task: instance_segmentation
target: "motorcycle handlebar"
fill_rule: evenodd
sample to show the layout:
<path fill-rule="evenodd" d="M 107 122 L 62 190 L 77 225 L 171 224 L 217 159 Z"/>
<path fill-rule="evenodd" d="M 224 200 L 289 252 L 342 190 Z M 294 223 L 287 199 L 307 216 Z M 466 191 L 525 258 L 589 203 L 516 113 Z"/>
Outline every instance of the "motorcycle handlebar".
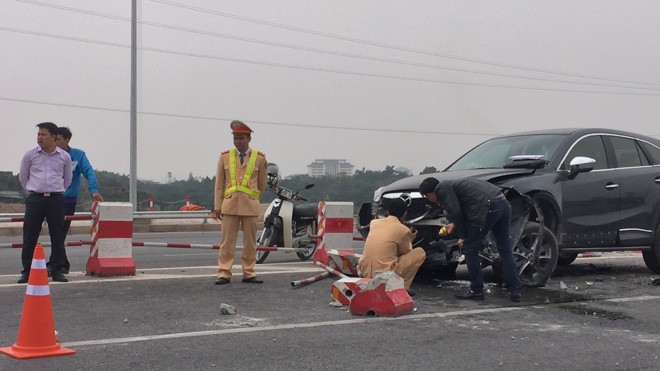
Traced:
<path fill-rule="evenodd" d="M 268 183 L 269 185 L 269 189 L 273 192 L 279 197 L 280 197 L 291 200 L 297 200 L 306 201 L 308 200 L 304 198 L 297 193 L 298 192 L 295 193 L 291 190 L 290 189 L 273 184 L 269 181 Z"/>

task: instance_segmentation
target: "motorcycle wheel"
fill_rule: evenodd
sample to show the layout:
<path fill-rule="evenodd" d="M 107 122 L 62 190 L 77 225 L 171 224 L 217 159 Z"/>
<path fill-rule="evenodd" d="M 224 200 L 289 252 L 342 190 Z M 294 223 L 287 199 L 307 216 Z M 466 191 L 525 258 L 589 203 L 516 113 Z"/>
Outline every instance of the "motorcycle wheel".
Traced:
<path fill-rule="evenodd" d="M 276 233 L 275 226 L 271 226 L 263 230 L 261 235 L 257 242 L 257 247 L 274 247 L 272 242 L 276 240 Z M 265 261 L 269 254 L 269 251 L 256 251 L 256 263 L 261 264 Z"/>
<path fill-rule="evenodd" d="M 552 232 L 546 227 L 543 228 L 543 241 L 540 247 L 540 253 L 538 262 L 533 262 L 533 248 L 537 242 L 539 233 L 539 224 L 535 222 L 527 222 L 519 240 L 513 247 L 513 254 L 520 277 L 523 286 L 532 287 L 537 287 L 544 286 L 550 278 L 557 264 L 558 256 L 558 245 Z M 501 264 L 494 264 L 493 268 L 498 277 L 502 278 L 503 274 Z"/>
<path fill-rule="evenodd" d="M 314 254 L 316 250 L 318 245 L 315 243 L 314 242 L 314 246 L 308 249 L 307 251 L 303 252 L 298 252 L 296 253 L 300 260 L 303 261 L 309 260 Z"/>
<path fill-rule="evenodd" d="M 298 252 L 296 253 L 300 260 L 303 261 L 309 260 L 314 254 L 315 253 L 318 246 L 318 240 L 317 240 L 313 242 L 313 247 L 308 248 L 307 251 L 302 252 Z M 308 226 L 308 232 L 311 234 L 315 234 L 315 227 L 310 226 L 309 228 Z"/>

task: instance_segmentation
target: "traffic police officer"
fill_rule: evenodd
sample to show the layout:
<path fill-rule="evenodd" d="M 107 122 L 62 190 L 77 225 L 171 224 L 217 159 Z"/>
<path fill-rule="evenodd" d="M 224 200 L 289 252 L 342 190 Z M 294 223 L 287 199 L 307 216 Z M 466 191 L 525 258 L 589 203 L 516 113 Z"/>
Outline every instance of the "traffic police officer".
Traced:
<path fill-rule="evenodd" d="M 392 271 L 404 279 L 404 286 L 410 296 L 414 296 L 415 292 L 409 289 L 418 270 L 424 261 L 426 256 L 425 251 L 420 247 L 412 248 L 412 243 L 417 234 L 402 223 L 405 219 L 407 214 L 407 205 L 404 200 L 397 198 L 390 201 L 387 207 L 388 215 L 385 219 L 375 219 L 370 222 L 370 231 L 365 243 L 362 256 L 359 260 L 358 266 L 363 277 L 371 278 L 377 271 Z"/>
<path fill-rule="evenodd" d="M 252 130 L 243 122 L 235 120 L 231 122 L 230 127 L 232 131 L 235 149 L 222 152 L 218 162 L 215 185 L 214 210 L 211 214 L 213 218 L 222 220 L 221 227 L 221 242 L 218 260 L 218 269 L 216 285 L 222 285 L 229 284 L 232 276 L 231 270 L 234 260 L 238 231 L 240 226 L 243 233 L 243 247 L 241 258 L 243 277 L 242 282 L 260 284 L 264 282 L 257 278 L 254 268 L 256 263 L 256 244 L 257 220 L 260 213 L 260 194 L 265 189 L 267 182 L 266 159 L 264 153 L 249 148 Z"/>

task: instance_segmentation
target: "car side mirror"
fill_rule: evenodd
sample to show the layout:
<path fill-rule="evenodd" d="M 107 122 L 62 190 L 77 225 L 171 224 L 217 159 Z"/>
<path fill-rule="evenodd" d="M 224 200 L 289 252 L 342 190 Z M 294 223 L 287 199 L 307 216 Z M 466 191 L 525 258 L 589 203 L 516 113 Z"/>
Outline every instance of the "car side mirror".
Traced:
<path fill-rule="evenodd" d="M 581 156 L 577 156 L 571 160 L 569 164 L 570 168 L 569 173 L 569 178 L 572 179 L 579 173 L 583 173 L 593 171 L 596 160 L 592 158 L 588 157 Z"/>

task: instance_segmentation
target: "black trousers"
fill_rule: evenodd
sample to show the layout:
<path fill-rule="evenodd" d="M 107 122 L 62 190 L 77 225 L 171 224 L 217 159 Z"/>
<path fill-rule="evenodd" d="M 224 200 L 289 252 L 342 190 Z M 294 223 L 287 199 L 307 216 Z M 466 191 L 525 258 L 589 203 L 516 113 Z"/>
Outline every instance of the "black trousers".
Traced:
<path fill-rule="evenodd" d="M 23 268 L 22 274 L 28 274 L 30 269 L 35 247 L 41 231 L 43 221 L 46 220 L 49 229 L 51 244 L 51 254 L 50 259 L 52 272 L 60 272 L 66 260 L 64 245 L 65 236 L 64 231 L 64 198 L 63 194 L 57 194 L 46 197 L 40 194 L 29 194 L 26 200 L 26 208 L 23 227 L 23 246 L 21 255 Z"/>
<path fill-rule="evenodd" d="M 64 212 L 66 216 L 74 215 L 76 210 L 76 203 L 66 202 L 64 208 Z M 67 273 L 70 269 L 70 263 L 66 254 L 66 247 L 64 250 L 64 263 L 61 268 Z M 71 224 L 71 220 L 65 220 L 63 226 L 63 231 L 65 240 L 67 235 Z"/>

